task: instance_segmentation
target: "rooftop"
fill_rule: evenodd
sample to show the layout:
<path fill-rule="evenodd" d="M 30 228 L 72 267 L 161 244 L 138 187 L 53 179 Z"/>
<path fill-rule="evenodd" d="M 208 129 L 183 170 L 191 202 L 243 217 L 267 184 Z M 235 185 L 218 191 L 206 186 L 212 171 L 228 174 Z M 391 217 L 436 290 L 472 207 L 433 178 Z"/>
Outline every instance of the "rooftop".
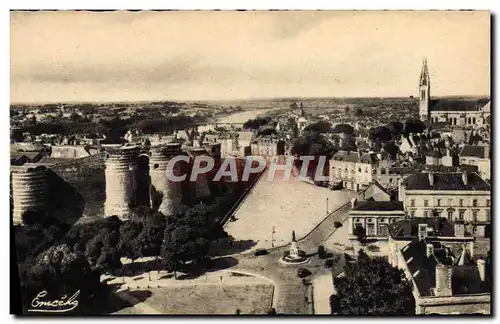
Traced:
<path fill-rule="evenodd" d="M 417 218 L 401 220 L 390 224 L 388 228 L 390 236 L 395 239 L 399 239 L 418 238 L 418 228 L 419 224 L 427 224 L 428 228 L 433 230 L 429 231 L 427 236 L 431 236 L 454 237 L 455 235 L 454 225 L 445 218 L 439 218 L 434 217 L 430 218 Z"/>
<path fill-rule="evenodd" d="M 403 184 L 407 190 L 467 190 L 490 191 L 490 185 L 475 172 L 464 172 L 467 176 L 467 183 L 464 183 L 463 174 L 462 172 L 441 172 L 439 173 L 431 173 L 435 179 L 433 185 L 430 184 L 430 173 L 414 173 L 404 180 Z"/>
<path fill-rule="evenodd" d="M 469 157 L 485 158 L 485 148 L 484 146 L 472 145 L 465 145 L 460 152 L 460 156 Z"/>
<path fill-rule="evenodd" d="M 489 103 L 490 100 L 485 98 L 481 99 L 443 99 L 431 100 L 430 105 L 430 111 L 457 111 L 462 112 L 478 111 Z"/>
<path fill-rule="evenodd" d="M 399 201 L 358 201 L 355 206 L 352 210 L 355 211 L 402 211 L 404 210 L 403 205 L 403 203 Z"/>
<path fill-rule="evenodd" d="M 432 288 L 436 287 L 436 266 L 439 264 L 445 264 L 453 267 L 451 282 L 452 280 L 452 295 L 458 295 L 484 293 L 488 292 L 489 288 L 481 281 L 476 263 L 471 263 L 464 265 L 456 265 L 457 258 L 451 252 L 447 247 L 438 242 L 414 239 L 406 246 L 402 249 L 402 253 L 410 271 L 413 275 L 414 281 L 421 296 L 433 296 Z M 427 257 L 427 244 L 433 245 L 435 252 Z"/>

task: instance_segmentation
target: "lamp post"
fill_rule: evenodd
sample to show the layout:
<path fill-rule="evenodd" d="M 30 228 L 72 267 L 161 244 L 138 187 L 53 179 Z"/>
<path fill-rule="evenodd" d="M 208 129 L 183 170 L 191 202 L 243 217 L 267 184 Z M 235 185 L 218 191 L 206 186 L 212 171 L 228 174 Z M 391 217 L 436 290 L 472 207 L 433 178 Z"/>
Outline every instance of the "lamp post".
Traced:
<path fill-rule="evenodd" d="M 326 198 L 326 213 L 328 216 L 328 198 Z"/>
<path fill-rule="evenodd" d="M 272 229 L 271 242 L 273 248 L 274 246 L 274 238 L 275 230 L 275 226 L 273 226 Z"/>

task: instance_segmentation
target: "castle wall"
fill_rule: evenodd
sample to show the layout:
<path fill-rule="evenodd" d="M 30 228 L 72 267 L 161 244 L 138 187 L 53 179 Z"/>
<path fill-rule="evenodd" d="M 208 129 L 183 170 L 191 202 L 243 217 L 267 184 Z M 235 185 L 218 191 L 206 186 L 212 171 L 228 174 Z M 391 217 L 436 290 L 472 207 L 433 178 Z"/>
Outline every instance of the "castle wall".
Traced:
<path fill-rule="evenodd" d="M 81 217 L 85 216 L 89 217 L 102 215 L 104 211 L 104 203 L 106 196 L 106 184 L 104 170 L 104 153 L 100 153 L 95 155 L 84 157 L 60 164 L 50 166 L 51 171 L 56 175 L 51 177 L 51 187 L 54 189 L 55 199 L 57 199 L 57 195 L 68 194 L 68 190 L 74 191 L 73 198 L 73 205 L 76 201 L 74 199 L 82 200 L 84 205 Z M 61 182 L 65 182 L 67 187 L 65 190 L 61 188 L 65 185 Z M 61 191 L 67 191 L 64 193 Z M 58 177 L 61 179 L 56 179 Z M 77 197 L 79 195 L 82 197 Z"/>

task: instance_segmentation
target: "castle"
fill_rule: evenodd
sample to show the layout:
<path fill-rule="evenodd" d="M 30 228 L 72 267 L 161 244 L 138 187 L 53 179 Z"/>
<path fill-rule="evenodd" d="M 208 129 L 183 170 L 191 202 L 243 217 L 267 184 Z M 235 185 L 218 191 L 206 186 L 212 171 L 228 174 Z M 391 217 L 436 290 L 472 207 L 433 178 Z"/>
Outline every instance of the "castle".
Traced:
<path fill-rule="evenodd" d="M 424 58 L 419 81 L 419 111 L 420 119 L 425 122 L 435 123 L 440 122 L 445 122 L 454 127 L 477 128 L 482 127 L 487 125 L 487 121 L 490 117 L 490 107 L 491 103 L 489 98 L 473 99 L 431 99 L 430 92 L 430 78 L 428 70 L 427 60 Z"/>

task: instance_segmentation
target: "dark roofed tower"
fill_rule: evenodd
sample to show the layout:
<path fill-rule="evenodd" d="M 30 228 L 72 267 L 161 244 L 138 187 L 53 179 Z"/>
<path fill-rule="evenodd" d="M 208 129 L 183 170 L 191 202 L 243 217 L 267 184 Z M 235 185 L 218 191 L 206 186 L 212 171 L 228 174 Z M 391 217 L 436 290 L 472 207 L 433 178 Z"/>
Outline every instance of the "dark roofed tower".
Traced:
<path fill-rule="evenodd" d="M 419 113 L 421 121 L 428 121 L 429 116 L 430 96 L 430 79 L 427 64 L 427 60 L 428 59 L 424 58 L 419 82 Z"/>

